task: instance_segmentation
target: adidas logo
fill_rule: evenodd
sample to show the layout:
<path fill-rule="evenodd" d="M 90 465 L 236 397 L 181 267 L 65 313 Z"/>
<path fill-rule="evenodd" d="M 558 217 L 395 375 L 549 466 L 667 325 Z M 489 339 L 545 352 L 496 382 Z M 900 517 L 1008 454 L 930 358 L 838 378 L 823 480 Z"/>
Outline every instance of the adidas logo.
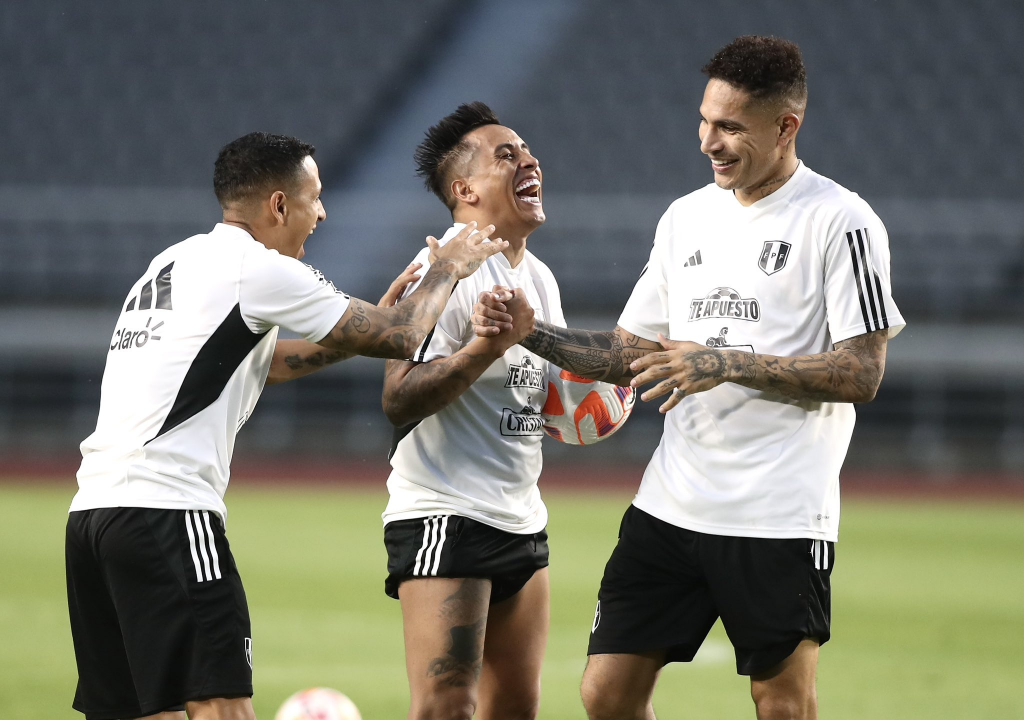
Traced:
<path fill-rule="evenodd" d="M 683 267 L 689 267 L 698 265 L 702 264 L 701 256 L 701 252 L 699 250 L 693 255 L 684 263 Z"/>

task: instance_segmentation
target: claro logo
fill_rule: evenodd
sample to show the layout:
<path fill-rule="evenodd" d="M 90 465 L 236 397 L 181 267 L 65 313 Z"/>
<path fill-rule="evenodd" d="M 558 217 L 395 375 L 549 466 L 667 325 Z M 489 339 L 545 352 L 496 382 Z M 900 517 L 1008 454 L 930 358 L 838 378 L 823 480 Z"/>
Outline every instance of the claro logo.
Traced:
<path fill-rule="evenodd" d="M 147 319 L 145 327 L 141 329 L 119 328 L 114 333 L 110 347 L 110 351 L 121 350 L 127 350 L 133 348 L 142 348 L 151 341 L 161 341 L 161 336 L 155 334 L 164 324 L 163 320 L 150 327 L 153 317 Z"/>

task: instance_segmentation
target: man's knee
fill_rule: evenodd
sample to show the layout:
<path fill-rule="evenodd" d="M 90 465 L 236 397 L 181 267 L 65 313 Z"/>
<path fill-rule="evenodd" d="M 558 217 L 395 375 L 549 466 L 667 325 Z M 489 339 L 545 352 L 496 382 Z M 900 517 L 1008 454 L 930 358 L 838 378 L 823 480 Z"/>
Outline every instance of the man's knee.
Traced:
<path fill-rule="evenodd" d="M 187 702 L 188 717 L 192 720 L 257 720 L 249 697 L 241 698 L 217 698 L 201 701 Z"/>
<path fill-rule="evenodd" d="M 531 697 L 527 696 L 496 698 L 489 707 L 482 704 L 479 716 L 485 720 L 536 720 L 539 714 L 540 700 L 539 695 Z"/>
<path fill-rule="evenodd" d="M 413 699 L 413 704 L 409 718 L 415 720 L 470 720 L 476 711 L 477 701 L 475 690 L 467 687 L 438 687 L 434 686 Z"/>
<path fill-rule="evenodd" d="M 643 710 L 644 704 L 640 699 L 618 692 L 599 683 L 585 674 L 580 688 L 581 698 L 589 720 L 614 720 L 638 718 L 644 717 Z"/>
<path fill-rule="evenodd" d="M 813 685 L 809 687 L 796 687 L 792 686 L 782 689 L 762 686 L 752 689 L 752 698 L 756 707 L 756 715 L 759 720 L 814 720 L 817 716 L 816 694 Z"/>

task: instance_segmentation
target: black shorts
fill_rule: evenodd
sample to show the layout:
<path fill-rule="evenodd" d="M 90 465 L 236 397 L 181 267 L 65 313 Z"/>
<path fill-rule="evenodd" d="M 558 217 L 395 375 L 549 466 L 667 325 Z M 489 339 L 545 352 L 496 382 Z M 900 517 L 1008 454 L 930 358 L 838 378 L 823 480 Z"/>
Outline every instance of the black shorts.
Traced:
<path fill-rule="evenodd" d="M 69 513 L 66 536 L 66 565 L 69 612 L 79 676 L 73 707 L 91 720 L 137 717 L 183 708 L 186 701 L 252 695 L 251 638 L 249 615 L 244 591 L 220 519 L 211 512 L 138 508 L 103 508 Z"/>
<path fill-rule="evenodd" d="M 437 515 L 429 517 L 395 521 L 385 525 L 384 540 L 388 555 L 388 575 L 385 582 L 385 594 L 397 600 L 399 586 L 404 580 L 421 577 L 470 578 L 486 578 L 492 581 L 490 604 L 503 601 L 518 593 L 537 570 L 548 566 L 549 551 L 546 531 L 529 534 L 512 534 L 462 516 L 452 515 Z"/>
<path fill-rule="evenodd" d="M 830 638 L 830 575 L 835 559 L 834 543 L 808 539 L 766 539 L 711 535 L 690 531 L 665 522 L 631 505 L 623 517 L 617 545 L 606 565 L 587 654 L 628 653 L 666 651 L 666 662 L 691 661 L 719 616 L 735 649 L 738 674 L 750 675 L 765 671 L 787 658 L 806 637 L 823 644 Z"/>

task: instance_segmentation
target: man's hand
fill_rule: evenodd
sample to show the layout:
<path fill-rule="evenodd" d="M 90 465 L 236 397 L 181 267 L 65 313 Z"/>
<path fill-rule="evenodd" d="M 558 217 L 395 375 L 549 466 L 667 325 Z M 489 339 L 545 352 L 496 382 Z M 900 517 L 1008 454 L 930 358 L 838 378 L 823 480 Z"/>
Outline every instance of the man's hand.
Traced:
<path fill-rule="evenodd" d="M 480 337 L 489 337 L 513 330 L 513 317 L 508 311 L 507 303 L 512 300 L 515 295 L 514 291 L 499 285 L 495 285 L 490 292 L 482 292 L 479 296 L 471 318 L 474 328 L 475 334 Z"/>
<path fill-rule="evenodd" d="M 422 268 L 422 263 L 411 263 L 391 284 L 386 292 L 377 304 L 378 307 L 393 307 L 402 297 L 406 289 L 421 276 L 416 272 Z"/>
<path fill-rule="evenodd" d="M 685 396 L 709 390 L 726 381 L 727 363 L 722 351 L 689 341 L 672 341 L 659 334 L 659 340 L 665 350 L 661 352 L 652 352 L 632 362 L 629 367 L 636 375 L 629 384 L 635 388 L 645 383 L 659 382 L 640 396 L 643 401 L 648 401 L 671 392 L 671 397 L 658 409 L 662 413 L 666 413 L 678 404 Z"/>
<path fill-rule="evenodd" d="M 485 242 L 496 227 L 489 225 L 477 232 L 475 221 L 469 223 L 453 238 L 443 246 L 432 236 L 427 236 L 426 241 L 431 251 L 430 256 L 435 258 L 434 265 L 451 263 L 457 277 L 461 279 L 469 276 L 489 257 L 502 251 L 508 247 L 508 243 L 498 238 L 489 242 Z"/>
<path fill-rule="evenodd" d="M 499 333 L 481 334 L 476 323 L 476 313 L 474 313 L 474 329 L 478 337 L 477 341 L 486 343 L 493 351 L 496 357 L 500 357 L 510 348 L 519 343 L 535 330 L 535 313 L 527 300 L 523 289 L 510 290 L 497 285 L 492 291 L 481 293 L 478 303 L 490 299 L 501 298 L 501 302 L 494 301 L 504 309 L 499 314 L 507 316 L 509 320 L 498 327 Z M 486 326 L 493 330 L 496 326 Z"/>
<path fill-rule="evenodd" d="M 692 342 L 675 342 L 658 335 L 665 352 L 653 352 L 629 363 L 635 376 L 631 383 L 634 387 L 651 382 L 659 383 L 640 396 L 647 401 L 672 391 L 672 396 L 659 408 L 662 413 L 668 412 L 686 396 L 709 390 L 725 382 L 731 382 L 745 387 L 799 401 L 856 403 L 869 402 L 874 398 L 884 372 L 888 330 L 882 329 L 834 343 L 834 350 L 814 354 L 788 357 L 706 347 Z"/>

